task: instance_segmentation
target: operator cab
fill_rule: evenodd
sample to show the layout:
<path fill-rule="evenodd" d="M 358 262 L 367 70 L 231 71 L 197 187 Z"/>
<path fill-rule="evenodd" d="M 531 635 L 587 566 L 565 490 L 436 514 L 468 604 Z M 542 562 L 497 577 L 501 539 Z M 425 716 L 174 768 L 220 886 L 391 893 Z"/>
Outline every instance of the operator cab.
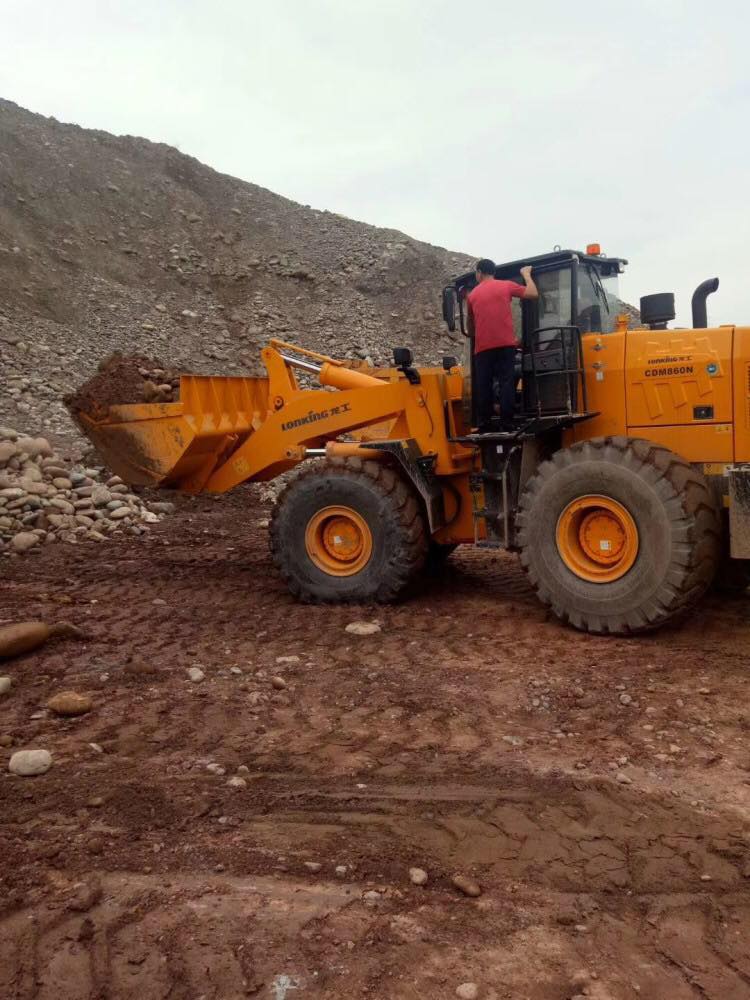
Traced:
<path fill-rule="evenodd" d="M 538 299 L 513 300 L 514 324 L 521 343 L 517 360 L 517 378 L 521 383 L 515 412 L 516 434 L 533 435 L 554 426 L 560 428 L 591 416 L 587 411 L 581 335 L 590 332 L 608 333 L 615 330 L 617 316 L 628 310 L 618 295 L 618 278 L 628 261 L 604 256 L 595 243 L 584 252 L 558 249 L 554 252 L 496 265 L 495 278 L 523 283 L 521 268 L 530 264 L 539 295 Z M 462 333 L 467 334 L 466 298 L 477 282 L 475 272 L 471 271 L 459 276 L 443 289 L 443 316 L 450 330 L 455 330 L 458 322 Z M 472 351 L 472 377 L 466 388 L 467 416 L 474 364 Z M 473 411 L 471 425 L 477 426 Z"/>
<path fill-rule="evenodd" d="M 618 294 L 618 278 L 627 263 L 626 259 L 603 256 L 597 243 L 588 246 L 586 252 L 562 250 L 497 265 L 495 278 L 522 283 L 520 271 L 523 266 L 531 265 L 533 278 L 539 291 L 539 300 L 525 300 L 513 306 L 517 309 L 517 328 L 523 342 L 540 328 L 578 327 L 581 333 L 596 332 L 608 333 L 615 329 L 617 315 L 627 309 Z M 461 332 L 466 333 L 466 298 L 476 284 L 475 272 L 471 271 L 459 276 L 443 290 L 443 316 L 450 330 L 455 330 L 457 310 Z"/>

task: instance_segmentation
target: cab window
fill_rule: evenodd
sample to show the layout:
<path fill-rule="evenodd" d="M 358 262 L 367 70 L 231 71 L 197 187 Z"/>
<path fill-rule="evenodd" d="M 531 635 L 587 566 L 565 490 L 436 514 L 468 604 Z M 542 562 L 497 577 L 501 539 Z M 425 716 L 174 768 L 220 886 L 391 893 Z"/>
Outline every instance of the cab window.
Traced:
<path fill-rule="evenodd" d="M 572 318 L 571 269 L 567 267 L 550 271 L 543 271 L 533 275 L 539 294 L 537 305 L 538 313 L 537 328 L 556 327 L 572 325 Z M 540 344 L 555 336 L 554 331 L 546 335 L 540 335 Z"/>
<path fill-rule="evenodd" d="M 577 324 L 581 333 L 598 332 L 606 333 L 614 331 L 615 323 L 615 311 L 604 288 L 597 272 L 593 268 L 587 267 L 579 267 L 577 285 Z"/>

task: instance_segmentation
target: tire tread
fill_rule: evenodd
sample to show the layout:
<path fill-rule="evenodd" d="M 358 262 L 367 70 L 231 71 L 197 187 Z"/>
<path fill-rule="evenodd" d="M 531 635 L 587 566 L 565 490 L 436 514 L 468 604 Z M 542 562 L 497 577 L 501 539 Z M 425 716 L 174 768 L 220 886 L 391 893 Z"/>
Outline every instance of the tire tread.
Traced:
<path fill-rule="evenodd" d="M 652 630 L 681 617 L 700 600 L 713 582 L 719 562 L 722 532 L 719 513 L 707 481 L 699 470 L 666 448 L 645 440 L 616 436 L 588 440 L 557 452 L 539 467 L 536 474 L 528 483 L 520 500 L 518 520 L 521 563 L 541 603 L 551 607 L 557 616 L 578 628 L 595 633 L 628 634 Z M 654 487 L 671 522 L 673 545 L 671 566 L 667 576 L 655 593 L 645 597 L 641 606 L 621 615 L 583 615 L 573 607 L 563 606 L 533 565 L 528 548 L 534 503 L 542 484 L 560 470 L 587 461 L 609 461 L 627 468 Z"/>
<path fill-rule="evenodd" d="M 271 554 L 281 576 L 294 596 L 305 603 L 325 603 L 330 604 L 367 601 L 372 598 L 384 604 L 395 600 L 424 565 L 428 541 L 422 510 L 411 486 L 391 468 L 379 462 L 363 460 L 356 457 L 315 462 L 304 468 L 285 486 L 273 508 L 269 534 Z M 397 546 L 386 566 L 373 596 L 362 595 L 355 586 L 350 595 L 322 593 L 312 581 L 304 583 L 294 571 L 293 555 L 283 541 L 280 520 L 285 505 L 299 488 L 309 480 L 334 477 L 357 482 L 377 492 L 396 526 Z"/>

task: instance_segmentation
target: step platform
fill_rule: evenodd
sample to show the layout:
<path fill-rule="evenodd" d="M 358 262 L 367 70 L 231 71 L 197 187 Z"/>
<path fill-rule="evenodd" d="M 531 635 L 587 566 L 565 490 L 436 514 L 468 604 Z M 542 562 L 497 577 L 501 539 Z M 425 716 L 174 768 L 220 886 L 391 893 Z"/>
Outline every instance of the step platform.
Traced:
<path fill-rule="evenodd" d="M 492 430 L 484 432 L 476 432 L 449 439 L 452 443 L 463 444 L 471 446 L 479 446 L 483 444 L 501 443 L 514 444 L 524 440 L 537 437 L 549 431 L 565 429 L 570 426 L 589 420 L 599 415 L 598 412 L 579 413 L 537 417 L 517 421 L 515 427 L 511 430 Z"/>

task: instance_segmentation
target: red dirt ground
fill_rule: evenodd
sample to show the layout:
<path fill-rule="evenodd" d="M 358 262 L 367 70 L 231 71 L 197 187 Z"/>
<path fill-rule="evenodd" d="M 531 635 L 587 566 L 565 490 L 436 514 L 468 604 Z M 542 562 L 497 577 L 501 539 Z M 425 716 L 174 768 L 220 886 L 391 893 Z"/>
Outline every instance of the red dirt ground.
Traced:
<path fill-rule="evenodd" d="M 295 604 L 271 568 L 262 511 L 246 491 L 228 498 L 188 500 L 146 540 L 46 548 L 39 556 L 4 561 L 0 623 L 32 618 L 70 621 L 88 631 L 88 641 L 54 643 L 0 666 L 14 686 L 0 704 L 0 997 L 10 1000 L 309 998 L 448 1000 L 462 982 L 475 982 L 482 1000 L 558 1000 L 585 996 L 600 1000 L 746 1000 L 750 995 L 750 774 L 747 695 L 748 603 L 709 599 L 684 627 L 633 640 L 596 639 L 559 626 L 535 601 L 514 559 L 459 549 L 442 578 L 426 582 L 408 601 L 393 607 L 308 607 Z M 50 696 L 67 688 L 92 695 L 95 709 L 79 719 L 58 719 L 42 708 Z M 50 749 L 54 767 L 40 778 L 17 778 L 6 771 L 14 749 Z M 477 878 L 484 890 L 479 899 L 464 898 L 450 884 L 456 871 Z M 383 631 L 365 638 L 344 632 L 351 620 L 378 620 Z M 412 886 L 407 870 L 416 865 L 430 873 L 426 887 Z M 246 768 L 244 789 L 227 786 L 239 767 Z M 202 683 L 190 683 L 185 672 L 196 665 L 206 673 Z"/>

